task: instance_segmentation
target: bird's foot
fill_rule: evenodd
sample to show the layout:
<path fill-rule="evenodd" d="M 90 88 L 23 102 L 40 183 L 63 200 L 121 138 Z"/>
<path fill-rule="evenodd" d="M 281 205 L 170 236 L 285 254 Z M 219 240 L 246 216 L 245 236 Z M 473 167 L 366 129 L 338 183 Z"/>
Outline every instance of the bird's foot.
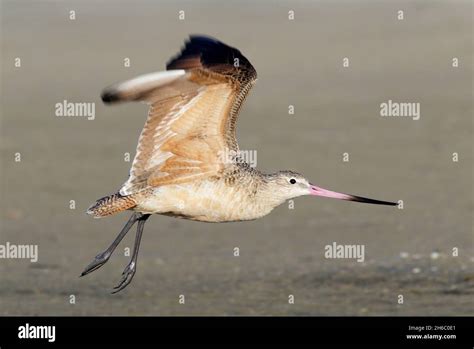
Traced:
<path fill-rule="evenodd" d="M 117 293 L 124 289 L 127 285 L 129 285 L 133 278 L 136 272 L 136 263 L 133 261 L 131 261 L 124 270 L 122 274 L 122 277 L 119 283 L 114 289 L 111 294 L 113 294 Z"/>
<path fill-rule="evenodd" d="M 111 253 L 107 251 L 104 251 L 96 256 L 93 261 L 89 264 L 81 274 L 81 277 L 86 275 L 96 270 L 106 263 L 109 259 L 111 255 Z"/>

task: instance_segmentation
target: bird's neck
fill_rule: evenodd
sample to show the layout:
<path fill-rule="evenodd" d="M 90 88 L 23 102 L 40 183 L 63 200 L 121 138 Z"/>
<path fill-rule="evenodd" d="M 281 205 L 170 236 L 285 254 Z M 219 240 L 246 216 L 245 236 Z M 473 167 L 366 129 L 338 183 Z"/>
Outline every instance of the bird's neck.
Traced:
<path fill-rule="evenodd" d="M 267 203 L 265 204 L 273 208 L 272 209 L 280 205 L 285 202 L 288 198 L 286 197 L 286 193 L 281 191 L 281 188 L 275 184 L 274 179 L 274 174 L 261 174 L 262 179 L 260 188 L 259 189 L 259 196 L 261 201 Z"/>
<path fill-rule="evenodd" d="M 283 195 L 273 181 L 274 180 L 273 175 L 263 173 L 254 168 L 238 165 L 226 173 L 226 182 L 239 188 L 237 192 L 241 193 L 242 204 L 255 214 L 254 219 L 264 216 L 271 212 L 274 208 L 284 203 L 287 198 Z"/>

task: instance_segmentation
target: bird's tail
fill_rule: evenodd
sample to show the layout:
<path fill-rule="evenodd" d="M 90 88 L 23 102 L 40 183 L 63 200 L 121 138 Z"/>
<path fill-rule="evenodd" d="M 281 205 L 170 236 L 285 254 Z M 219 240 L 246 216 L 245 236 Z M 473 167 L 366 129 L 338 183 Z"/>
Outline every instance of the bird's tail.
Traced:
<path fill-rule="evenodd" d="M 134 195 L 123 196 L 118 193 L 110 195 L 97 200 L 94 204 L 89 207 L 87 211 L 87 214 L 91 215 L 95 218 L 99 218 L 117 213 L 134 207 L 138 204 L 137 203 L 134 198 Z"/>

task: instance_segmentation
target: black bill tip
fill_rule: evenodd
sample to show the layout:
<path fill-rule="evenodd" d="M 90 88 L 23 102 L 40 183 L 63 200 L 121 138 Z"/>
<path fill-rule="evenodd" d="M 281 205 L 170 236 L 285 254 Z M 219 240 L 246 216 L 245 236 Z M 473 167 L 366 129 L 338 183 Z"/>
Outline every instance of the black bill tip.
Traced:
<path fill-rule="evenodd" d="M 349 201 L 359 202 L 364 203 L 380 205 L 396 206 L 399 204 L 395 202 L 382 201 L 358 196 L 351 196 L 351 200 L 350 198 Z"/>

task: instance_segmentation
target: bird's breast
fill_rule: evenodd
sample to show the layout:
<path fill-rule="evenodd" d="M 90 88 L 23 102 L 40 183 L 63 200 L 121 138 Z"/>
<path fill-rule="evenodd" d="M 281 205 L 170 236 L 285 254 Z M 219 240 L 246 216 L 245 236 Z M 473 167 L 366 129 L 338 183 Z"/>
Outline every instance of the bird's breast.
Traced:
<path fill-rule="evenodd" d="M 194 220 L 209 222 L 224 222 L 231 221 L 252 220 L 263 216 L 269 213 L 273 208 L 260 201 L 255 191 L 248 186 L 238 185 L 230 185 L 223 180 L 205 180 L 189 184 L 164 186 L 156 188 L 144 197 L 135 209 L 144 213 L 151 213 L 162 214 Z"/>

